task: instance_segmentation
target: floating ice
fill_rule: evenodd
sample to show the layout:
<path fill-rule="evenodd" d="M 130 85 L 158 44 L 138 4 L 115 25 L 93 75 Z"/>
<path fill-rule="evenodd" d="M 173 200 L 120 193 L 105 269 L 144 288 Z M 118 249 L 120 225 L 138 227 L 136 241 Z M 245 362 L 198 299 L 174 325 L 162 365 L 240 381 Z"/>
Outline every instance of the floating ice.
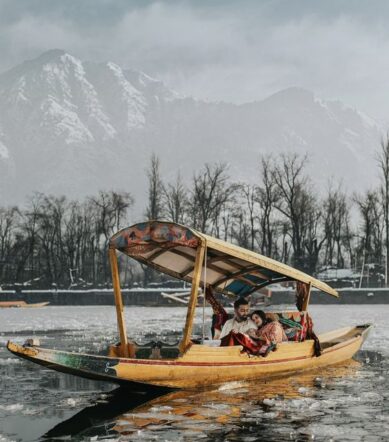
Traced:
<path fill-rule="evenodd" d="M 22 410 L 24 407 L 24 405 L 19 403 L 15 404 L 7 405 L 0 405 L 0 410 L 6 411 L 15 412 Z"/>
<path fill-rule="evenodd" d="M 279 413 L 277 412 L 268 412 L 263 414 L 263 417 L 267 419 L 273 419 L 279 416 Z"/>
<path fill-rule="evenodd" d="M 208 404 L 203 404 L 202 407 L 211 408 L 209 409 L 218 410 L 225 410 L 230 408 L 230 405 L 221 403 L 212 403 Z"/>
<path fill-rule="evenodd" d="M 274 406 L 276 404 L 276 400 L 274 399 L 270 399 L 266 398 L 263 400 L 263 404 L 269 406 Z"/>
<path fill-rule="evenodd" d="M 375 402 L 382 401 L 383 399 L 383 397 L 379 394 L 374 392 L 370 392 L 362 392 L 359 398 L 365 402 Z"/>
<path fill-rule="evenodd" d="M 298 390 L 298 394 L 299 393 L 302 395 L 307 395 L 309 393 L 309 389 L 304 387 L 300 387 Z"/>
<path fill-rule="evenodd" d="M 17 364 L 15 365 L 22 363 L 22 361 L 21 359 L 13 358 L 0 358 L 0 366 L 3 365 L 12 365 Z"/>
<path fill-rule="evenodd" d="M 76 406 L 76 400 L 72 398 L 68 398 L 66 402 L 69 406 L 74 407 Z"/>
<path fill-rule="evenodd" d="M 173 410 L 173 407 L 169 406 L 153 406 L 155 407 L 150 408 L 150 412 L 161 413 L 159 412 L 169 411 Z"/>

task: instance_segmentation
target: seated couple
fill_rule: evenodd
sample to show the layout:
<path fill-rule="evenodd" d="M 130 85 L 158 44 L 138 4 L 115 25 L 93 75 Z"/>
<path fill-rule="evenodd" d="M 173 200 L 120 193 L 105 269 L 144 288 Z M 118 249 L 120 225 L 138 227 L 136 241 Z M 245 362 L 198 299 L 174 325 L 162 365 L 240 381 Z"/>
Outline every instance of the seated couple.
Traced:
<path fill-rule="evenodd" d="M 250 314 L 250 309 L 249 302 L 242 297 L 234 302 L 234 317 L 230 319 L 224 309 L 214 297 L 211 291 L 207 290 L 206 298 L 212 306 L 216 316 L 216 322 L 214 325 L 215 334 L 213 339 L 221 339 L 221 346 L 238 345 L 242 345 L 248 353 L 256 355 L 267 355 L 270 351 L 275 349 L 276 344 L 288 340 L 281 324 L 277 321 L 273 321 L 267 318 L 265 312 L 257 310 Z"/>

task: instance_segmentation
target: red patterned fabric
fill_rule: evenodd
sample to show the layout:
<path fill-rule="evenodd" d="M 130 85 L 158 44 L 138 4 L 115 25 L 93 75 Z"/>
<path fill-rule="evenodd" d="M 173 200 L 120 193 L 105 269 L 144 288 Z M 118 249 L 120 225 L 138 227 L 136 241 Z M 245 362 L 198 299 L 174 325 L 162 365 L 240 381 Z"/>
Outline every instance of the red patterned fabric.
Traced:
<path fill-rule="evenodd" d="M 243 346 L 243 351 L 249 354 L 259 356 L 266 356 L 270 351 L 275 350 L 275 344 L 266 342 L 261 340 L 255 341 L 248 336 L 244 334 L 232 331 L 221 340 L 221 346 L 234 346 L 239 345 Z"/>
<path fill-rule="evenodd" d="M 306 334 L 305 338 L 308 339 L 312 339 L 314 342 L 314 352 L 315 356 L 319 357 L 321 355 L 322 351 L 321 345 L 319 340 L 316 334 L 314 333 L 313 328 L 313 322 L 311 317 L 306 312 L 306 324 L 305 331 L 306 329 Z"/>
<path fill-rule="evenodd" d="M 229 318 L 228 314 L 218 300 L 214 296 L 213 292 L 211 288 L 207 287 L 205 292 L 205 296 L 206 300 L 211 306 L 213 310 L 214 314 L 213 323 L 213 329 L 221 331 L 225 323 Z"/>
<path fill-rule="evenodd" d="M 288 339 L 283 329 L 281 324 L 277 321 L 273 321 L 268 323 L 262 327 L 256 332 L 257 336 L 263 339 L 268 343 L 280 343 L 288 340 Z"/>

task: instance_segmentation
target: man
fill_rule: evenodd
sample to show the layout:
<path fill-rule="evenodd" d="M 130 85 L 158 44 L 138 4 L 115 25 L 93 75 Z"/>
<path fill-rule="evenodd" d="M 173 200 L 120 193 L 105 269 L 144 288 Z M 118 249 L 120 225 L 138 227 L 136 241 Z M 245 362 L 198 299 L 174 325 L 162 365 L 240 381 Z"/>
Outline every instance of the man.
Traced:
<path fill-rule="evenodd" d="M 240 298 L 234 302 L 234 317 L 226 322 L 223 327 L 220 334 L 219 339 L 222 339 L 233 331 L 237 333 L 247 334 L 251 331 L 255 331 L 257 328 L 255 324 L 249 317 L 250 309 L 249 303 L 245 298 Z M 217 338 L 215 334 L 215 340 Z"/>

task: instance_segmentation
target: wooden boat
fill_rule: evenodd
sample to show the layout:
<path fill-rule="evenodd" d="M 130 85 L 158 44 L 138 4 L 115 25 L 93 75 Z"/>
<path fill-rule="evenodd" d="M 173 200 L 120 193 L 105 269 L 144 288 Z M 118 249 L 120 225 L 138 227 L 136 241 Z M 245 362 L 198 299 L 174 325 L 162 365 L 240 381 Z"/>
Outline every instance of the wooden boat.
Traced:
<path fill-rule="evenodd" d="M 193 339 L 192 334 L 195 311 L 200 287 L 212 287 L 215 291 L 231 296 L 245 296 L 271 284 L 289 281 L 296 281 L 299 310 L 292 312 L 278 312 L 278 318 L 291 317 L 302 320 L 309 318 L 307 313 L 312 287 L 333 296 L 338 296 L 337 291 L 324 283 L 302 272 L 271 259 L 174 223 L 152 221 L 131 226 L 120 231 L 111 238 L 109 248 L 120 343 L 110 347 L 107 356 L 75 353 L 42 348 L 34 343 L 25 345 L 8 342 L 7 348 L 16 355 L 55 370 L 84 377 L 125 384 L 140 389 L 148 387 L 189 388 L 219 384 L 226 382 L 254 379 L 264 379 L 332 365 L 348 360 L 359 350 L 371 327 L 369 324 L 343 328 L 323 334 L 318 337 L 322 350 L 320 356 L 315 349 L 315 341 L 311 339 L 284 342 L 278 345 L 276 350 L 265 357 L 249 354 L 239 345 L 227 347 L 214 346 L 216 342 L 203 339 L 199 342 Z M 148 266 L 192 284 L 182 339 L 178 346 L 172 347 L 159 342 L 153 347 L 136 347 L 127 337 L 120 285 L 117 257 L 117 250 Z"/>
<path fill-rule="evenodd" d="M 49 302 L 33 303 L 27 303 L 24 301 L 1 301 L 0 304 L 0 308 L 38 308 L 43 307 L 49 304 Z"/>

